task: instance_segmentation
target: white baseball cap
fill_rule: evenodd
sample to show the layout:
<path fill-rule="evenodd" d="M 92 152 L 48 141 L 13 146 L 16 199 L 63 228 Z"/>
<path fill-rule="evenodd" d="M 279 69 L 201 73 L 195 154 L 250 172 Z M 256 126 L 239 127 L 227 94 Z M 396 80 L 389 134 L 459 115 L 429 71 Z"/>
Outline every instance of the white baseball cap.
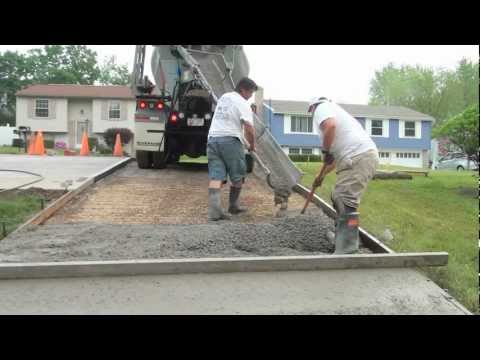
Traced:
<path fill-rule="evenodd" d="M 315 105 L 323 102 L 330 101 L 325 97 L 315 97 L 311 99 L 309 103 L 308 112 L 312 112 L 314 104 Z"/>

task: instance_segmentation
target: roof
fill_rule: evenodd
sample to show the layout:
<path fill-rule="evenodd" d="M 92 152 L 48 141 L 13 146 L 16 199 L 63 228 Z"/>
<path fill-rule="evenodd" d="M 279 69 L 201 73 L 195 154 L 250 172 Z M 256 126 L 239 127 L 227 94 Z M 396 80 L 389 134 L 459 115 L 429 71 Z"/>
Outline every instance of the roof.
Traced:
<path fill-rule="evenodd" d="M 46 85 L 32 85 L 24 89 L 17 92 L 15 96 L 32 97 L 36 97 L 40 96 L 49 97 L 72 98 L 98 98 L 131 99 L 135 99 L 135 98 L 129 86 L 99 86 L 89 85 L 57 84 L 50 84 Z"/>
<path fill-rule="evenodd" d="M 354 104 L 339 104 L 339 105 L 354 117 L 394 118 L 417 120 L 434 121 L 436 120 L 429 115 L 418 112 L 403 106 L 377 106 Z M 268 100 L 264 102 L 264 104 L 272 107 L 274 113 L 299 114 L 309 115 L 307 113 L 309 102 L 299 101 L 273 100 Z"/>

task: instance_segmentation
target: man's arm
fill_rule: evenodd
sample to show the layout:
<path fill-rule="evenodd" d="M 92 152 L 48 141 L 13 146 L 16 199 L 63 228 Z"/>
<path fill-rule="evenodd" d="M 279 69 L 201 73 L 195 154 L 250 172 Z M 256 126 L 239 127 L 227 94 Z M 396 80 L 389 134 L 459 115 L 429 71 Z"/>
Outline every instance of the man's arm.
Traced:
<path fill-rule="evenodd" d="M 248 150 L 251 151 L 255 151 L 255 129 L 251 124 L 246 121 L 243 121 L 243 126 L 245 139 L 246 139 L 250 146 Z"/>
<path fill-rule="evenodd" d="M 326 151 L 330 151 L 335 135 L 336 129 L 335 119 L 333 118 L 329 118 L 325 120 L 320 124 L 320 128 L 323 134 L 323 150 Z"/>

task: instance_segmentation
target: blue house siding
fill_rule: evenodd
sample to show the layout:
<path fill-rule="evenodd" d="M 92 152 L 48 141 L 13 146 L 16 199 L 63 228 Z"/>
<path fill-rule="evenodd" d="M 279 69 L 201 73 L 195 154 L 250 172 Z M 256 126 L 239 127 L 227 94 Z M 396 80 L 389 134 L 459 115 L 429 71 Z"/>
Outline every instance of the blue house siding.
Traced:
<path fill-rule="evenodd" d="M 408 139 L 399 137 L 399 119 L 390 119 L 389 124 L 389 138 L 371 137 L 379 149 L 394 149 L 417 150 L 430 150 L 431 130 L 431 122 L 427 121 L 422 121 L 422 128 L 421 139 Z"/>

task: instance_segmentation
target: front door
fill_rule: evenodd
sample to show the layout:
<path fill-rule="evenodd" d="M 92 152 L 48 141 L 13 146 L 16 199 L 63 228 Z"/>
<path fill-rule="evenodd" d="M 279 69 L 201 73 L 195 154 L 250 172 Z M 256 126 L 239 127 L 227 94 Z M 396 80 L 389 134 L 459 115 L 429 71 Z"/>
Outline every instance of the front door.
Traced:
<path fill-rule="evenodd" d="M 82 143 L 82 139 L 84 132 L 87 132 L 87 137 L 88 135 L 88 122 L 83 120 L 77 120 L 76 123 L 76 148 L 81 148 Z"/>

